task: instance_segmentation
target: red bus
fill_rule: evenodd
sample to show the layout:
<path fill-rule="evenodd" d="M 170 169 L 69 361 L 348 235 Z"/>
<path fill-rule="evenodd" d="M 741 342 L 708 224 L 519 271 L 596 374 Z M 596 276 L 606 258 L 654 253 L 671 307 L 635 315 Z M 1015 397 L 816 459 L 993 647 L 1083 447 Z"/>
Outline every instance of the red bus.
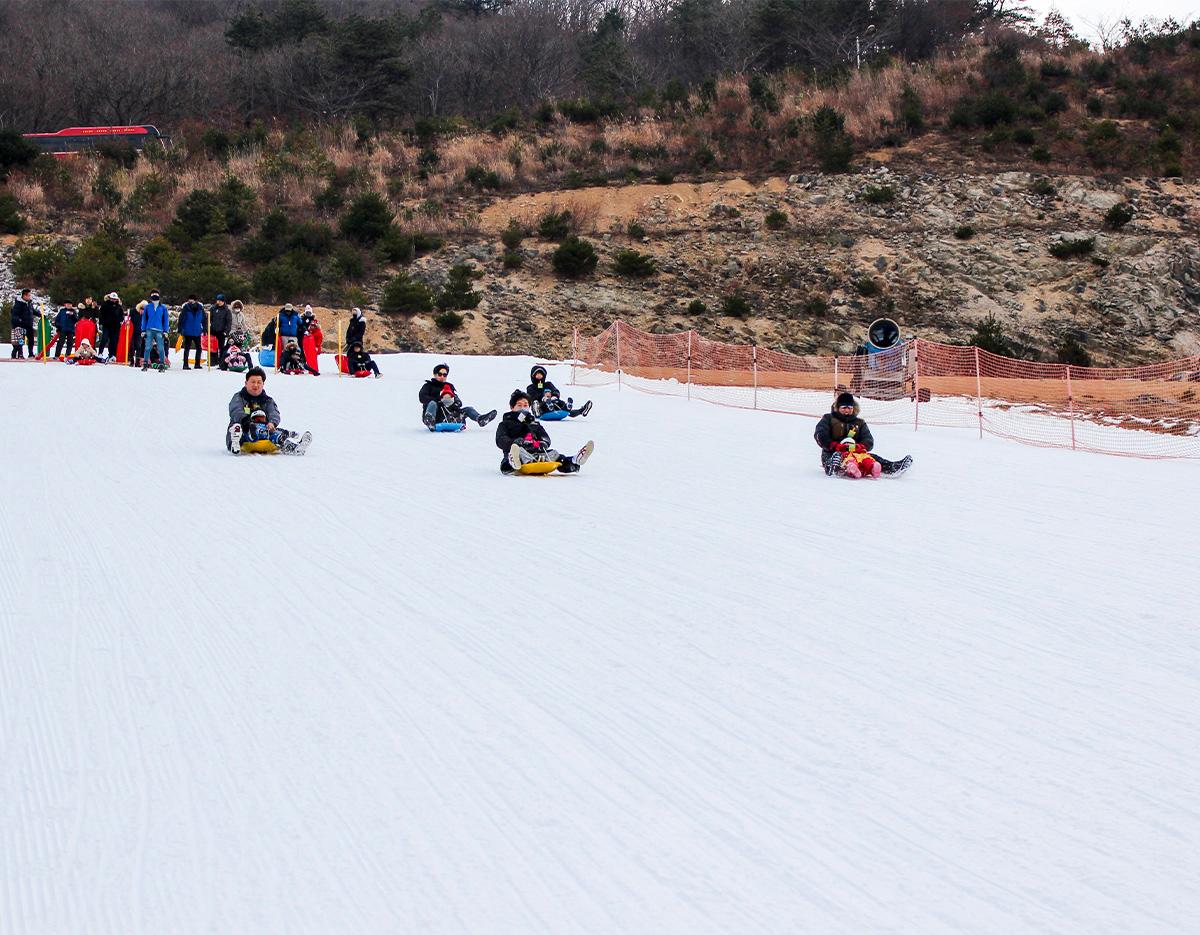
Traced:
<path fill-rule="evenodd" d="M 111 144 L 129 146 L 139 151 L 151 140 L 156 140 L 165 145 L 169 140 L 152 125 L 132 126 L 80 127 L 67 128 L 53 133 L 25 133 L 22 137 L 40 148 L 43 152 L 57 156 L 65 156 Z"/>

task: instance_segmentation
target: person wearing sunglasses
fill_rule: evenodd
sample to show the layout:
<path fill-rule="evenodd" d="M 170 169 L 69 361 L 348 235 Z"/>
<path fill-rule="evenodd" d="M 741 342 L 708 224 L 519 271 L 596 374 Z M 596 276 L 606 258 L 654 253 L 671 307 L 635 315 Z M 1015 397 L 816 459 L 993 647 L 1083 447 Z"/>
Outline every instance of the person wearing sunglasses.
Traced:
<path fill-rule="evenodd" d="M 913 460 L 910 455 L 894 463 L 873 454 L 874 440 L 867 423 L 860 416 L 860 406 L 851 393 L 843 392 L 838 395 L 830 412 L 825 414 L 817 424 L 813 437 L 821 449 L 821 464 L 827 476 L 876 477 L 883 475 L 898 476 L 908 469 Z"/>
<path fill-rule="evenodd" d="M 453 384 L 448 380 L 449 368 L 447 364 L 441 363 L 434 367 L 432 378 L 424 383 L 419 393 L 419 399 L 423 408 L 422 421 L 431 432 L 439 422 L 453 422 L 462 423 L 466 418 L 470 418 L 483 428 L 497 416 L 496 409 L 481 415 L 474 407 L 464 406 Z"/>

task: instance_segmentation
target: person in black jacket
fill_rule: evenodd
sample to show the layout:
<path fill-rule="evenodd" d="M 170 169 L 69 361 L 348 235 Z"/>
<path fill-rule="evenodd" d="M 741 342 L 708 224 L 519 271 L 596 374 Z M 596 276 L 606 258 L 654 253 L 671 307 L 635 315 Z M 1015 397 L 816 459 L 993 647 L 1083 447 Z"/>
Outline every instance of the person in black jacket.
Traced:
<path fill-rule="evenodd" d="M 29 357 L 33 359 L 33 309 L 30 289 L 24 289 L 13 303 L 11 311 L 12 344 L 11 359 L 24 359 L 24 345 L 28 339 L 30 350 Z"/>
<path fill-rule="evenodd" d="M 447 364 L 441 363 L 434 367 L 432 378 L 424 383 L 419 392 L 419 400 L 423 408 L 422 421 L 432 432 L 439 421 L 462 422 L 468 417 L 484 427 L 497 416 L 496 409 L 482 415 L 473 407 L 463 405 L 453 384 L 448 381 L 449 368 Z"/>
<path fill-rule="evenodd" d="M 355 342 L 350 348 L 347 356 L 348 372 L 354 375 L 364 372 L 372 373 L 376 379 L 382 377 L 378 366 L 364 350 L 360 342 Z"/>
<path fill-rule="evenodd" d="M 73 349 L 75 328 L 77 320 L 77 313 L 73 302 L 67 300 L 59 310 L 54 320 L 54 326 L 57 332 L 57 339 L 54 351 L 54 359 L 61 359 L 64 349 L 69 356 Z"/>
<path fill-rule="evenodd" d="M 361 309 L 356 306 L 352 311 L 351 317 L 347 325 L 345 336 L 345 343 L 348 348 L 356 343 L 365 343 L 365 336 L 366 322 Z"/>
<path fill-rule="evenodd" d="M 216 345 L 215 350 L 210 348 L 210 367 L 215 364 L 222 370 L 227 370 L 226 353 L 229 341 L 229 335 L 232 329 L 232 311 L 226 304 L 223 294 L 217 294 L 214 305 L 209 310 L 207 323 L 210 334 Z"/>
<path fill-rule="evenodd" d="M 574 457 L 563 455 L 552 448 L 549 435 L 530 409 L 530 401 L 527 394 L 517 388 L 510 396 L 510 411 L 505 413 L 498 424 L 495 438 L 497 446 L 502 451 L 501 472 L 510 475 L 522 464 L 538 461 L 560 461 L 559 471 L 563 473 L 578 472 L 590 455 L 593 447 L 591 441 Z"/>
<path fill-rule="evenodd" d="M 821 448 L 821 466 L 829 477 L 842 472 L 842 447 L 850 440 L 867 451 L 879 466 L 883 475 L 898 475 L 908 469 L 912 462 L 910 455 L 894 463 L 873 454 L 874 440 L 867 423 L 860 417 L 860 406 L 851 393 L 844 392 L 838 395 L 830 412 L 825 414 L 818 423 L 814 432 L 814 439 Z"/>
<path fill-rule="evenodd" d="M 548 380 L 547 369 L 541 365 L 535 365 L 530 372 L 531 382 L 526 391 L 531 403 L 531 407 L 535 415 L 539 416 L 547 412 L 562 410 L 568 410 L 570 417 L 585 416 L 590 412 L 592 405 L 591 401 L 585 402 L 583 406 L 573 409 L 573 399 L 562 400 L 558 387 Z"/>
<path fill-rule="evenodd" d="M 104 297 L 99 309 L 99 320 L 101 328 L 101 338 L 99 344 L 101 355 L 110 359 L 115 358 L 117 354 L 120 330 L 125 313 L 117 293 L 111 292 Z"/>

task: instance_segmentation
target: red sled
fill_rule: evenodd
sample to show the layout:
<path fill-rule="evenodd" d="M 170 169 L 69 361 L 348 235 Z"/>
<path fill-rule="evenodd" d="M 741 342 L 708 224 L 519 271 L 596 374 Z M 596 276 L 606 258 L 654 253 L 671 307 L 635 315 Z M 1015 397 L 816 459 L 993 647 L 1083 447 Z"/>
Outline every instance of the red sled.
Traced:
<path fill-rule="evenodd" d="M 202 353 L 215 354 L 219 352 L 219 340 L 214 336 L 205 334 L 200 337 Z"/>
<path fill-rule="evenodd" d="M 319 372 L 319 356 L 321 347 L 323 343 L 323 332 L 318 328 L 314 327 L 303 338 L 302 347 L 305 359 L 311 369 Z"/>
<path fill-rule="evenodd" d="M 96 358 L 81 358 L 76 361 L 76 366 L 88 366 L 92 365 L 96 363 Z"/>
<path fill-rule="evenodd" d="M 335 355 L 335 362 L 336 362 L 340 373 L 349 374 L 350 372 L 348 368 L 348 360 L 345 354 L 339 354 Z"/>
<path fill-rule="evenodd" d="M 131 358 L 132 328 L 132 324 L 130 320 L 126 318 L 121 325 L 118 338 L 117 359 L 124 363 L 128 363 Z"/>
<path fill-rule="evenodd" d="M 96 344 L 97 334 L 97 330 L 95 322 L 91 319 L 87 318 L 82 318 L 77 323 L 75 332 L 74 349 L 78 350 L 84 339 L 88 340 L 90 345 L 94 348 Z"/>
<path fill-rule="evenodd" d="M 354 377 L 359 378 L 365 378 L 371 376 L 371 371 L 365 370 L 361 370 L 354 373 Z"/>

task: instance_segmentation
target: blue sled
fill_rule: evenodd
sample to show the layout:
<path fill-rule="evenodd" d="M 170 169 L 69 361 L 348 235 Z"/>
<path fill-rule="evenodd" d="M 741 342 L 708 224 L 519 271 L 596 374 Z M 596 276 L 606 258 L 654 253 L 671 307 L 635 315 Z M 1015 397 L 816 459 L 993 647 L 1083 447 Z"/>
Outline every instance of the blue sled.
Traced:
<path fill-rule="evenodd" d="M 434 424 L 433 431 L 438 432 L 455 432 L 464 430 L 466 426 L 465 422 L 461 423 L 453 422 L 442 422 Z"/>
<path fill-rule="evenodd" d="M 258 356 L 259 367 L 275 367 L 275 353 L 274 349 L 264 349 L 259 351 Z"/>
<path fill-rule="evenodd" d="M 571 413 L 567 410 L 553 410 L 555 411 L 546 412 L 539 416 L 539 421 L 559 421 L 568 418 Z"/>

